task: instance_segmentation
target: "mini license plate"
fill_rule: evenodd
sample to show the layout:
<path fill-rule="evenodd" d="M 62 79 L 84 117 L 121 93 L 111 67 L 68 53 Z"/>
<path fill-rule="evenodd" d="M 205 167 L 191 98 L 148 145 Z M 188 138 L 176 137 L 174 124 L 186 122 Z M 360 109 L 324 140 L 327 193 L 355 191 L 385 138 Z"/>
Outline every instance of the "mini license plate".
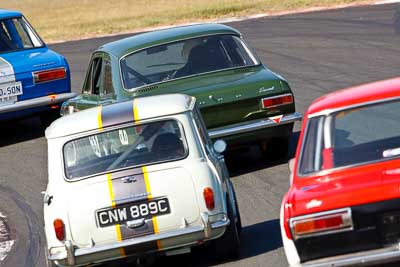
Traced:
<path fill-rule="evenodd" d="M 5 84 L 0 84 L 0 99 L 1 99 L 6 102 L 7 102 L 8 99 L 13 97 L 14 96 L 22 95 L 23 93 L 22 83 L 18 81 L 18 82 L 9 83 Z"/>
<path fill-rule="evenodd" d="M 139 201 L 119 206 L 112 208 L 104 209 L 96 211 L 96 216 L 99 227 L 105 227 L 118 224 L 122 224 L 128 221 L 151 218 L 154 216 L 158 216 L 168 214 L 170 213 L 170 208 L 169 203 L 167 198 L 158 198 L 160 199 L 147 200 Z"/>

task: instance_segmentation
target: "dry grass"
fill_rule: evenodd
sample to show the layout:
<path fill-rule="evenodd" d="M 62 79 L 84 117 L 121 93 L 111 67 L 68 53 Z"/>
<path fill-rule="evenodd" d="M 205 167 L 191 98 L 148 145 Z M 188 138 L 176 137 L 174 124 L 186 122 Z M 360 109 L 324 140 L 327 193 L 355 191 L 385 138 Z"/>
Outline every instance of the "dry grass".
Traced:
<path fill-rule="evenodd" d="M 313 7 L 328 6 L 358 2 L 369 2 L 364 0 L 262 0 L 165 0 L 119 0 L 115 1 L 103 0 L 15 0 L 11 1 L 3 1 L 1 8 L 13 9 L 22 11 L 45 41 L 68 40 L 99 35 L 131 31 L 142 28 L 211 19 L 262 13 L 273 13 L 290 10 Z"/>

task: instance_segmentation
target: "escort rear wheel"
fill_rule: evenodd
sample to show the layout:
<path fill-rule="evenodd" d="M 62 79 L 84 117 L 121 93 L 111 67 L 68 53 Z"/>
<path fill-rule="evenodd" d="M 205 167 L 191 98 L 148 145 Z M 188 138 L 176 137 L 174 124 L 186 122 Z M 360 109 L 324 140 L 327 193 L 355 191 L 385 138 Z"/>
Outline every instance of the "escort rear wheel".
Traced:
<path fill-rule="evenodd" d="M 276 138 L 266 141 L 261 142 L 260 145 L 260 150 L 263 157 L 264 158 L 269 161 L 271 160 L 282 159 L 288 157 L 289 141 L 290 137 L 285 137 L 283 138 Z"/>

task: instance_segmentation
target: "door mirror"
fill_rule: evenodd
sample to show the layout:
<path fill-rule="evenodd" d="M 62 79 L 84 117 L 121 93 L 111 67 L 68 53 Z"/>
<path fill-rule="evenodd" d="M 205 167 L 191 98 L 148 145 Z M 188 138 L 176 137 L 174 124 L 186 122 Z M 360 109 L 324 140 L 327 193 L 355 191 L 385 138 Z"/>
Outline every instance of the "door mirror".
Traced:
<path fill-rule="evenodd" d="M 225 141 L 220 139 L 216 141 L 215 141 L 213 145 L 214 150 L 218 153 L 221 154 L 226 150 L 227 145 Z"/>
<path fill-rule="evenodd" d="M 288 165 L 289 169 L 290 181 L 290 185 L 292 185 L 293 181 L 293 177 L 294 173 L 293 172 L 294 170 L 295 158 L 293 158 L 289 160 Z"/>

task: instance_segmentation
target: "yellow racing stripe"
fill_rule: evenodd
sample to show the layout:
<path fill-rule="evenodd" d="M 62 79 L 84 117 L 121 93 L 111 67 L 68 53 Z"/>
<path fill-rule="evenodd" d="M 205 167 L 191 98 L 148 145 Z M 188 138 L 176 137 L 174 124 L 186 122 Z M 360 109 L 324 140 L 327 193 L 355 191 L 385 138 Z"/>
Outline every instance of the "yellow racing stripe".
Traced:
<path fill-rule="evenodd" d="M 108 187 L 109 191 L 110 198 L 112 207 L 113 207 L 117 206 L 115 204 L 115 199 L 112 185 L 111 174 L 107 174 Z"/>
<path fill-rule="evenodd" d="M 154 226 L 154 230 L 155 234 L 158 234 L 159 233 L 158 226 L 157 222 L 156 217 L 153 217 L 152 219 Z"/>
<path fill-rule="evenodd" d="M 142 169 L 143 174 L 146 188 L 146 192 L 148 193 L 148 200 L 151 200 L 153 197 L 151 193 L 150 183 L 146 166 L 143 166 Z M 139 122 L 139 119 L 138 108 L 136 104 L 136 100 L 134 98 L 133 103 L 133 108 L 134 120 L 135 122 Z M 153 216 L 155 217 L 152 217 L 152 222 L 155 235 L 156 234 L 160 233 L 159 232 L 157 220 L 157 217 Z M 159 240 L 156 241 L 158 250 L 161 250 L 162 248 L 161 241 Z"/>
<path fill-rule="evenodd" d="M 112 183 L 111 174 L 107 174 L 108 187 L 109 191 L 109 195 L 111 202 L 112 207 L 115 208 L 116 206 Z M 117 224 L 116 227 L 116 233 L 118 241 L 122 241 L 122 237 L 120 225 L 121 224 Z M 124 248 L 120 248 L 119 250 L 121 257 L 126 257 L 125 249 Z"/>
<path fill-rule="evenodd" d="M 143 166 L 142 169 L 143 174 L 146 188 L 146 191 L 148 195 L 148 200 L 151 200 L 152 198 L 152 196 L 150 186 L 147 170 L 146 166 Z"/>
<path fill-rule="evenodd" d="M 133 107 L 134 121 L 137 122 L 139 121 L 139 117 L 138 110 L 137 106 L 136 101 L 137 100 L 133 99 Z"/>
<path fill-rule="evenodd" d="M 122 241 L 122 236 L 120 226 L 120 224 L 117 224 L 116 230 L 118 241 Z"/>
<path fill-rule="evenodd" d="M 151 192 L 150 184 L 147 170 L 146 166 L 143 166 L 142 169 L 143 174 L 146 188 L 146 192 L 148 193 L 148 200 L 150 200 L 153 198 Z M 152 219 L 154 234 L 158 234 L 159 232 L 158 224 L 156 216 L 153 216 Z M 159 251 L 160 249 L 161 251 L 162 247 L 160 240 L 157 240 L 157 247 Z"/>
<path fill-rule="evenodd" d="M 102 106 L 99 106 L 98 109 L 97 119 L 98 121 L 98 126 L 99 130 L 103 130 L 102 115 Z"/>
<path fill-rule="evenodd" d="M 157 219 L 158 218 L 154 217 L 152 219 L 154 231 L 155 234 L 158 234 L 159 232 L 158 226 Z M 162 245 L 160 240 L 156 240 L 158 241 L 156 242 L 158 250 L 161 250 L 162 249 Z"/>

